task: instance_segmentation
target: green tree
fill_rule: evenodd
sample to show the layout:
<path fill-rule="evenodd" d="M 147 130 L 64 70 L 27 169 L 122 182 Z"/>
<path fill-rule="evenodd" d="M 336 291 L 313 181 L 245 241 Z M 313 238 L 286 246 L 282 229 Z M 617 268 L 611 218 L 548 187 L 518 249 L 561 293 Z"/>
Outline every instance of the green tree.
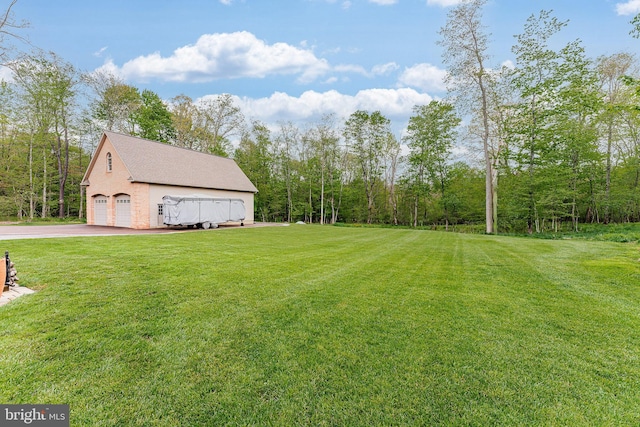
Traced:
<path fill-rule="evenodd" d="M 28 56 L 13 64 L 13 69 L 23 106 L 22 110 L 29 138 L 30 210 L 30 217 L 34 216 L 36 205 L 36 182 L 40 180 L 41 190 L 41 216 L 46 218 L 50 209 L 49 202 L 52 185 L 50 168 L 52 162 L 57 170 L 56 186 L 58 191 L 57 210 L 59 216 L 65 216 L 65 191 L 69 168 L 70 139 L 72 120 L 74 113 L 77 79 L 75 68 L 55 55 L 36 54 Z M 36 168 L 38 154 L 42 154 L 40 166 L 41 174 Z"/>
<path fill-rule="evenodd" d="M 300 142 L 300 131 L 294 124 L 290 122 L 281 123 L 277 134 L 274 141 L 274 171 L 278 180 L 284 183 L 284 192 L 286 199 L 283 220 L 291 223 L 295 215 L 294 209 L 297 204 L 296 191 L 298 187 L 300 176 L 297 170 L 296 165 L 295 153 L 298 149 Z"/>
<path fill-rule="evenodd" d="M 549 185 L 548 176 L 539 173 L 539 169 L 543 169 L 550 159 L 549 154 L 553 149 L 556 139 L 556 135 L 553 129 L 554 119 L 554 109 L 559 88 L 563 83 L 560 70 L 561 62 L 560 54 L 548 47 L 549 39 L 567 25 L 553 17 L 549 11 L 542 11 L 538 17 L 532 15 L 527 21 L 524 32 L 517 36 L 517 44 L 512 48 L 517 60 L 513 81 L 514 88 L 520 95 L 521 99 L 518 105 L 518 117 L 511 124 L 512 139 L 518 142 L 517 163 L 525 168 L 528 181 L 522 193 L 523 198 L 520 202 L 528 207 L 527 226 L 529 233 L 541 231 L 539 205 L 540 200 L 538 192 Z"/>
<path fill-rule="evenodd" d="M 136 135 L 148 139 L 168 143 L 172 142 L 175 138 L 176 133 L 173 126 L 172 117 L 166 105 L 162 100 L 155 92 L 148 90 L 143 90 L 141 97 L 142 104 L 138 109 L 133 112 L 133 120 L 137 128 Z"/>
<path fill-rule="evenodd" d="M 390 128 L 390 120 L 385 117 L 378 111 L 371 113 L 360 110 L 351 114 L 345 123 L 343 134 L 345 140 L 353 154 L 358 170 L 358 174 L 364 188 L 367 204 L 367 223 L 372 223 L 376 209 L 376 197 L 380 190 L 381 180 L 384 170 L 384 161 L 385 149 L 389 147 L 389 142 L 393 137 Z"/>
<path fill-rule="evenodd" d="M 74 118 L 74 111 L 76 99 L 76 88 L 78 84 L 78 76 L 74 67 L 70 64 L 56 58 L 51 64 L 53 68 L 53 76 L 54 80 L 52 83 L 53 95 L 55 99 L 56 109 L 53 131 L 55 140 L 52 150 L 55 156 L 58 172 L 58 217 L 61 218 L 65 217 L 65 192 L 67 181 L 69 177 L 70 157 L 71 148 L 70 143 L 71 133 L 73 132 L 72 125 Z"/>
<path fill-rule="evenodd" d="M 335 115 L 325 115 L 320 120 L 305 131 L 302 137 L 301 161 L 305 161 L 310 193 L 309 202 L 309 211 L 314 211 L 314 203 L 319 207 L 318 221 L 323 225 L 327 220 L 327 210 L 330 209 L 331 213 L 329 219 L 329 223 L 335 223 L 337 219 L 341 197 L 340 190 L 340 172 L 339 165 L 341 157 L 341 151 L 339 145 L 339 134 L 335 128 Z"/>
<path fill-rule="evenodd" d="M 446 228 L 449 224 L 449 208 L 447 196 L 447 191 L 449 176 L 451 150 L 457 136 L 456 129 L 462 121 L 456 114 L 452 105 L 444 102 L 432 101 L 427 105 L 414 107 L 414 114 L 410 117 L 406 135 L 404 139 L 410 151 L 408 155 L 408 181 L 415 190 L 414 215 L 414 226 L 417 226 L 419 199 L 429 196 L 429 188 L 434 188 L 439 194 L 444 213 Z"/>
<path fill-rule="evenodd" d="M 389 132 L 387 140 L 383 150 L 384 176 L 385 201 L 387 206 L 384 221 L 390 222 L 394 225 L 398 225 L 398 209 L 397 178 L 399 166 L 401 159 L 400 155 L 401 151 L 401 147 L 399 142 L 394 135 Z"/>
<path fill-rule="evenodd" d="M 600 118 L 605 136 L 606 181 L 605 186 L 604 217 L 604 222 L 608 223 L 611 219 L 611 181 L 614 156 L 614 149 L 621 139 L 621 134 L 618 130 L 623 126 L 626 107 L 632 95 L 629 87 L 624 84 L 623 77 L 629 75 L 635 63 L 633 56 L 627 53 L 620 53 L 598 58 L 596 69 L 599 78 L 604 104 L 604 108 Z"/>
<path fill-rule="evenodd" d="M 17 102 L 18 96 L 14 87 L 3 80 L 0 84 L 0 216 L 6 217 L 15 216 L 22 218 L 26 213 L 26 205 L 29 199 L 29 182 L 25 160 L 28 154 L 26 148 L 21 139 L 22 131 L 18 125 L 18 115 L 21 110 Z"/>
<path fill-rule="evenodd" d="M 234 158 L 236 162 L 258 189 L 258 193 L 255 196 L 255 211 L 257 215 L 263 222 L 270 221 L 277 219 L 276 196 L 276 191 L 278 184 L 273 174 L 273 165 L 274 161 L 272 151 L 272 143 L 269 129 L 265 124 L 255 120 L 252 124 L 250 131 L 244 133 L 238 147 L 234 153 Z"/>
<path fill-rule="evenodd" d="M 586 57 L 584 49 L 579 41 L 573 41 L 562 48 L 560 52 L 562 67 L 560 67 L 560 79 L 565 82 L 559 87 L 558 100 L 554 113 L 556 124 L 556 133 L 561 139 L 560 148 L 568 178 L 567 186 L 569 191 L 568 205 L 570 209 L 569 215 L 575 231 L 578 231 L 581 206 L 594 217 L 598 217 L 598 204 L 601 156 L 598 150 L 598 117 L 601 113 L 603 105 L 597 76 L 591 60 Z M 587 184 L 586 189 L 579 186 Z"/>
<path fill-rule="evenodd" d="M 199 148 L 199 130 L 197 127 L 198 113 L 198 109 L 191 98 L 185 95 L 179 95 L 171 99 L 170 105 L 170 109 L 173 127 L 175 130 L 174 144 L 180 147 L 195 149 Z"/>
<path fill-rule="evenodd" d="M 493 169 L 494 161 L 491 156 L 490 144 L 489 101 L 489 75 L 487 71 L 488 52 L 488 36 L 482 23 L 482 9 L 487 0 L 465 0 L 449 12 L 446 25 L 440 30 L 441 40 L 439 44 L 444 47 L 443 60 L 448 67 L 448 75 L 447 82 L 449 90 L 456 94 L 456 101 L 462 109 L 469 112 L 479 108 L 479 115 L 481 119 L 481 137 L 485 169 L 485 192 L 486 232 L 491 233 L 495 232 L 494 203 L 494 174 Z"/>
<path fill-rule="evenodd" d="M 143 103 L 139 90 L 135 87 L 126 84 L 119 78 L 109 73 L 95 72 L 83 76 L 84 83 L 92 89 L 94 96 L 90 106 L 90 112 L 91 116 L 98 124 L 100 131 L 106 130 L 118 132 L 135 136 L 137 131 L 136 127 L 135 114 L 141 107 Z"/>
<path fill-rule="evenodd" d="M 624 80 L 627 84 L 625 95 L 626 99 L 622 102 L 619 109 L 620 125 L 616 127 L 617 135 L 615 152 L 616 156 L 616 167 L 612 168 L 611 179 L 611 208 L 615 213 L 611 215 L 614 220 L 629 222 L 634 221 L 640 221 L 640 97 L 640 93 L 635 83 L 637 79 L 627 75 Z"/>
<path fill-rule="evenodd" d="M 231 149 L 230 137 L 241 135 L 244 129 L 245 121 L 244 116 L 239 108 L 234 104 L 233 97 L 229 94 L 222 94 L 212 98 L 208 98 L 201 103 L 198 107 L 198 126 L 200 130 L 199 136 L 201 145 L 201 151 L 205 151 L 210 153 L 224 156 L 228 155 Z"/>

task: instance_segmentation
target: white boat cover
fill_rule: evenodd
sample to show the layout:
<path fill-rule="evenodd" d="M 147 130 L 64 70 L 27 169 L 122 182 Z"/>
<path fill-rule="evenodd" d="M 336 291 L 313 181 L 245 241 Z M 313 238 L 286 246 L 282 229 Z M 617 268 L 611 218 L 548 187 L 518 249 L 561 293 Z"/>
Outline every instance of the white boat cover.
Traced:
<path fill-rule="evenodd" d="M 201 195 L 177 196 L 167 195 L 163 197 L 163 222 L 167 225 L 191 225 L 209 223 L 214 224 L 218 224 L 241 221 L 245 220 L 245 208 L 243 199 L 223 198 L 218 198 Z"/>

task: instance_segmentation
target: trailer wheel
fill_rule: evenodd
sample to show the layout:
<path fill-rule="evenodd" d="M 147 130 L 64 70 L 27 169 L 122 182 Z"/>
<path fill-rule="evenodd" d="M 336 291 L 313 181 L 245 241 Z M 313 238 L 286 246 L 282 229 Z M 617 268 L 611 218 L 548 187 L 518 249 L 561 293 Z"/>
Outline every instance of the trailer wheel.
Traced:
<path fill-rule="evenodd" d="M 206 222 L 202 223 L 202 228 L 206 230 L 207 229 L 209 229 L 211 225 L 209 222 Z"/>

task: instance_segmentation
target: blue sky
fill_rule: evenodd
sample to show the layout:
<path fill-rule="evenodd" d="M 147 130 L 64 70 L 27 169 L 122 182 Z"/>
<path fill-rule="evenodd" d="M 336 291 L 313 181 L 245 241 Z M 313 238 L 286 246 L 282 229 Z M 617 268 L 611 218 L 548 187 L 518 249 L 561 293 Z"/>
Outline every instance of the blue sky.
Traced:
<path fill-rule="evenodd" d="M 436 43 L 439 29 L 445 24 L 447 13 L 459 0 L 284 0 L 271 2 L 263 0 L 63 0 L 19 0 L 14 7 L 15 19 L 29 21 L 30 27 L 22 32 L 35 47 L 54 52 L 83 71 L 106 69 L 118 74 L 128 83 L 142 89 L 151 89 L 167 100 L 179 94 L 186 94 L 195 100 L 222 93 L 231 93 L 248 117 L 270 123 L 290 120 L 300 122 L 317 120 L 323 113 L 334 112 L 342 119 L 357 109 L 380 110 L 400 127 L 406 123 L 413 106 L 444 96 L 442 50 Z M 637 54 L 640 50 L 640 41 L 629 36 L 631 18 L 640 11 L 640 0 L 490 0 L 484 10 L 484 21 L 490 34 L 491 65 L 497 66 L 513 58 L 511 51 L 515 35 L 523 32 L 526 18 L 543 10 L 553 10 L 556 17 L 570 22 L 554 41 L 559 46 L 579 38 L 591 58 L 623 52 Z"/>

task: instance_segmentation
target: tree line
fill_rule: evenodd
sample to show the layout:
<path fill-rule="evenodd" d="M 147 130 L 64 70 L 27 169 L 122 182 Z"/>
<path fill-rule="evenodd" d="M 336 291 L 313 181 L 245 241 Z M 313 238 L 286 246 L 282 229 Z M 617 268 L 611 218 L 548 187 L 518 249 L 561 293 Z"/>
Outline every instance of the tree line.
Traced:
<path fill-rule="evenodd" d="M 103 129 L 120 132 L 212 154 L 233 157 L 258 189 L 255 199 L 255 216 L 258 221 L 301 221 L 317 223 L 376 223 L 415 226 L 449 226 L 459 224 L 486 224 L 486 231 L 538 232 L 579 227 L 584 222 L 640 222 L 640 88 L 636 58 L 628 52 L 591 59 L 578 39 L 557 48 L 551 43 L 567 24 L 546 11 L 530 16 L 512 48 L 515 64 L 491 68 L 488 54 L 489 40 L 481 21 L 485 0 L 470 0 L 452 9 L 440 34 L 448 76 L 449 97 L 415 107 L 401 138 L 392 132 L 391 121 L 379 111 L 356 111 L 344 119 L 328 114 L 316 122 L 300 125 L 290 122 L 271 124 L 246 119 L 230 94 L 216 95 L 197 102 L 182 94 L 164 102 L 154 91 L 139 89 L 108 73 L 83 73 L 53 53 L 34 52 L 8 60 L 6 48 L 0 54 L 13 73 L 13 81 L 0 83 L 0 218 L 82 217 L 85 203 L 80 183 Z M 454 153 L 464 142 L 467 152 L 463 161 L 454 161 Z M 639 36 L 640 18 L 633 21 L 632 37 Z"/>

